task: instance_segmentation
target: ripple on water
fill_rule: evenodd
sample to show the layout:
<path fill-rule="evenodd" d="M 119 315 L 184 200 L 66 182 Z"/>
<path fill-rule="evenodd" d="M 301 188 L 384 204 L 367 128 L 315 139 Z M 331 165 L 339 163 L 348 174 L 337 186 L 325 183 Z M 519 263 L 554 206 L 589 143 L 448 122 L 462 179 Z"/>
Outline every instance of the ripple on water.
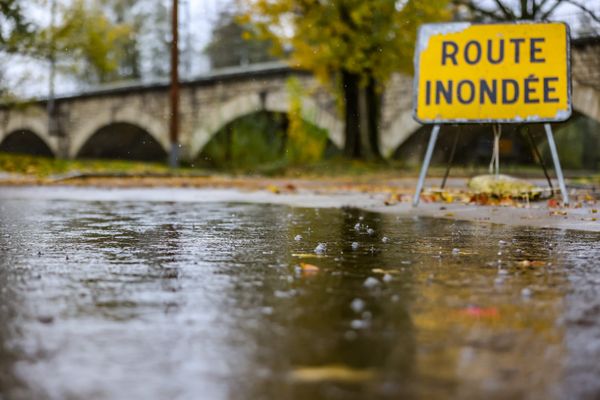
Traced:
<path fill-rule="evenodd" d="M 0 210 L 0 396 L 31 398 L 196 398 L 199 392 L 206 398 L 384 398 L 405 396 L 414 398 L 483 397 L 593 398 L 599 396 L 600 356 L 600 251 L 597 234 L 485 225 L 419 218 L 403 218 L 344 209 L 304 209 L 279 206 L 212 203 L 3 200 Z M 300 262 L 317 266 L 310 275 L 295 271 Z"/>

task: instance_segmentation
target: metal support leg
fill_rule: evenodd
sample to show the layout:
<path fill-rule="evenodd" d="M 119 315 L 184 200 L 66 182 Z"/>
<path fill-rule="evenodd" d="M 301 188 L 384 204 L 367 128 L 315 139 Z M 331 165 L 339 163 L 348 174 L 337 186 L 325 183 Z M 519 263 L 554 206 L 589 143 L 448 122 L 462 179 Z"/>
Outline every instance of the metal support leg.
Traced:
<path fill-rule="evenodd" d="M 569 200 L 567 191 L 562 171 L 557 151 L 553 136 L 551 125 L 547 122 L 544 126 L 546 132 L 548 143 L 551 153 L 559 185 L 562 194 L 564 206 L 569 204 Z"/>
<path fill-rule="evenodd" d="M 179 166 L 179 144 L 177 143 L 173 143 L 172 142 L 171 147 L 169 154 L 169 158 L 168 162 L 170 168 L 178 168 Z"/>
<path fill-rule="evenodd" d="M 434 125 L 431 134 L 425 156 L 420 173 L 415 194 L 413 200 L 413 207 L 418 206 L 420 200 L 420 196 L 423 186 L 426 175 L 428 170 L 432 155 L 437 139 L 440 129 L 440 125 Z"/>
<path fill-rule="evenodd" d="M 453 161 L 454 158 L 459 136 L 461 130 L 460 125 L 458 125 L 453 144 L 450 155 L 445 173 L 440 186 L 441 189 L 444 189 L 448 178 Z"/>

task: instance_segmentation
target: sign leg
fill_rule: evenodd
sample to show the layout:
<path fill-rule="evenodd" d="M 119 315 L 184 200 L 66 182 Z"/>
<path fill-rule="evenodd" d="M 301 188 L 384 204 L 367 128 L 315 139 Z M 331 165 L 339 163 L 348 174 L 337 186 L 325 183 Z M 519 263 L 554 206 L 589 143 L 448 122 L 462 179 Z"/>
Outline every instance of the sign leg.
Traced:
<path fill-rule="evenodd" d="M 562 195 L 564 204 L 567 205 L 569 204 L 569 200 L 567 191 L 561 167 L 560 162 L 555 143 L 551 126 L 548 122 L 544 126 L 546 132 L 548 143 L 551 153 L 559 185 Z"/>
<path fill-rule="evenodd" d="M 440 128 L 440 125 L 434 125 L 431 134 L 425 156 L 420 173 L 415 194 L 413 200 L 413 207 L 415 207 L 419 204 L 420 196 L 423 186 L 424 182 L 431 159 L 434 148 L 436 143 Z"/>

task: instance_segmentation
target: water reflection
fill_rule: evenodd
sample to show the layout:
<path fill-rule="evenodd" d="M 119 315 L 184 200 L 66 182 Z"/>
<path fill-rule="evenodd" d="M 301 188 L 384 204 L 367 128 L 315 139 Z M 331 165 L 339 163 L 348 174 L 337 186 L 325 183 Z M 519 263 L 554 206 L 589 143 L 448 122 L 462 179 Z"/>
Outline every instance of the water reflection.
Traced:
<path fill-rule="evenodd" d="M 583 351 L 588 343 L 599 343 L 593 332 L 599 312 L 588 302 L 599 286 L 597 235 L 482 225 L 366 213 L 355 210 L 302 209 L 263 205 L 171 203 L 16 201 L 4 200 L 0 207 L 0 344 L 0 393 L 6 397 L 43 398 L 197 398 L 323 398 L 334 399 L 371 398 L 524 397 L 545 398 L 600 394 L 589 372 L 596 368 Z M 318 273 L 303 274 L 300 262 L 318 266 Z M 325 255 L 314 254 L 319 242 L 328 245 Z"/>

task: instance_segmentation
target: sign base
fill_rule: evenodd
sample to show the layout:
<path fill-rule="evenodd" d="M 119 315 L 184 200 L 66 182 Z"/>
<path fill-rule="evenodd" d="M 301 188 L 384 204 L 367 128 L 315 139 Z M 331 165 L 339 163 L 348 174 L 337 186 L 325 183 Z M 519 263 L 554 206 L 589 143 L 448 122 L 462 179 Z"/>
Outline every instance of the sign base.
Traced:
<path fill-rule="evenodd" d="M 437 124 L 433 126 L 433 127 L 419 176 L 415 193 L 413 199 L 413 207 L 417 207 L 420 201 L 420 196 L 431 160 L 432 156 L 441 126 Z M 547 123 L 544 126 L 556 173 L 564 205 L 569 205 L 569 198 L 562 170 L 553 135 L 551 124 Z"/>

